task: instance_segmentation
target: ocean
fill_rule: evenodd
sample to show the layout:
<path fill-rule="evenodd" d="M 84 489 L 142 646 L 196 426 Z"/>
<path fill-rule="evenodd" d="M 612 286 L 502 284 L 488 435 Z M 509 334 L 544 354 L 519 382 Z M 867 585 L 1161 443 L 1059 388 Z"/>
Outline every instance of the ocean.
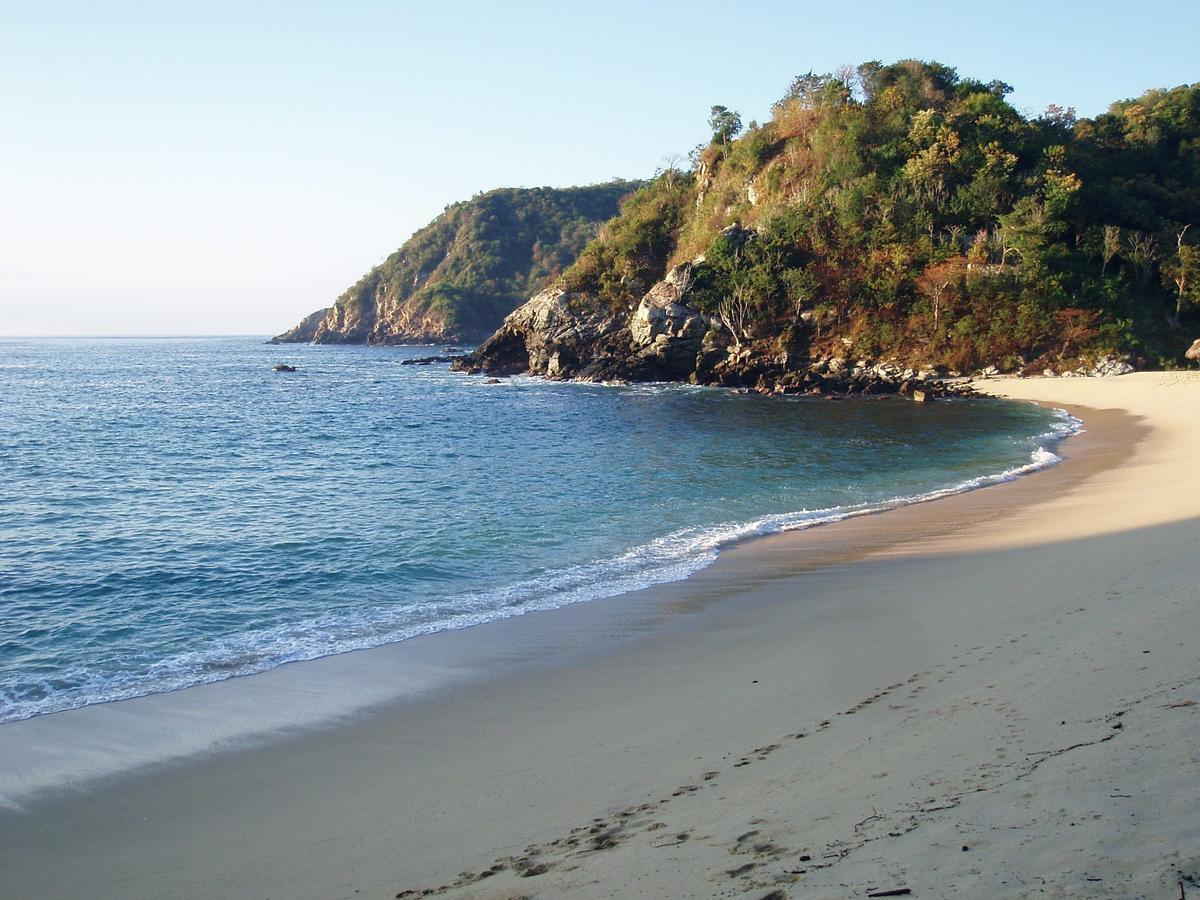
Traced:
<path fill-rule="evenodd" d="M 899 398 L 832 402 L 808 398 L 767 398 L 681 385 L 596 386 L 516 378 L 494 385 L 435 366 L 400 365 L 441 348 L 269 346 L 258 338 L 0 339 L 0 723 L 263 671 L 280 665 L 621 593 L 690 575 L 735 541 L 979 487 L 1055 463 L 1054 444 L 1079 425 L 1064 414 L 1021 403 L 983 400 L 915 404 Z M 273 373 L 276 363 L 295 364 L 297 373 Z"/>

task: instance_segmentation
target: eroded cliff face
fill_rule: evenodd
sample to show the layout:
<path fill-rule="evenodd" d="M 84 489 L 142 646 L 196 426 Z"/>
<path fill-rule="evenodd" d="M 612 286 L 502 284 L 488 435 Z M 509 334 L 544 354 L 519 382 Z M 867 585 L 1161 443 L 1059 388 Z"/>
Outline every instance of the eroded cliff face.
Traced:
<path fill-rule="evenodd" d="M 485 313 L 482 326 L 461 323 L 445 309 L 431 309 L 427 298 L 420 296 L 395 296 L 386 280 L 376 277 L 356 289 L 355 302 L 341 302 L 311 315 L 290 331 L 273 339 L 272 343 L 309 342 L 321 344 L 373 344 L 378 345 L 448 343 L 476 343 L 488 337 L 501 314 L 489 316 Z M 479 304 L 486 307 L 495 298 L 483 298 Z M 508 298 L 504 303 L 510 307 L 517 301 Z"/>
<path fill-rule="evenodd" d="M 807 354 L 803 319 L 788 342 L 777 337 L 757 339 L 735 336 L 730 324 L 687 303 L 693 263 L 673 268 L 632 309 L 600 313 L 593 298 L 556 289 L 542 291 L 509 315 L 498 331 L 472 353 L 454 363 L 454 370 L 496 376 L 526 374 L 587 382 L 674 381 L 752 389 L 762 393 L 823 395 L 901 393 L 923 399 L 950 393 L 969 393 L 967 386 L 943 381 L 937 371 L 878 362 L 856 361 L 825 354 L 814 359 Z"/>
<path fill-rule="evenodd" d="M 373 297 L 365 297 L 366 302 L 348 303 L 338 303 L 327 309 L 326 314 L 314 330 L 311 340 L 316 343 L 387 343 L 374 334 L 378 319 L 379 307 L 378 300 Z"/>
<path fill-rule="evenodd" d="M 431 309 L 429 299 L 423 296 L 396 296 L 390 289 L 390 285 L 379 277 L 372 277 L 367 284 L 353 288 L 351 298 L 344 297 L 333 306 L 315 312 L 288 331 L 272 338 L 271 343 L 364 344 L 380 345 L 446 343 L 476 343 L 486 338 L 501 318 L 506 308 L 511 308 L 519 301 L 514 297 L 483 297 L 477 302 L 475 311 L 480 320 L 480 324 L 462 323 L 451 311 L 441 307 Z M 500 312 L 492 311 L 499 304 Z"/>

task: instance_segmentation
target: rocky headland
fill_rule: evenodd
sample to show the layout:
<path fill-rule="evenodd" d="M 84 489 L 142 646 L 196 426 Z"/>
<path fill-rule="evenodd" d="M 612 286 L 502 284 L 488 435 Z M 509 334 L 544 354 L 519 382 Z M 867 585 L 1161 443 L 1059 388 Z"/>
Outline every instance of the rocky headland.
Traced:
<path fill-rule="evenodd" d="M 567 268 L 604 222 L 617 214 L 621 198 L 637 187 L 639 182 L 615 181 L 586 187 L 498 189 L 452 205 L 346 291 L 331 306 L 312 313 L 294 327 L 272 339 L 272 343 L 365 344 L 413 344 L 481 341 L 494 331 L 504 317 L 532 293 Z"/>
<path fill-rule="evenodd" d="M 724 107 L 712 107 L 710 142 L 695 149 L 687 169 L 669 165 L 622 203 L 621 210 L 562 274 L 545 285 L 457 368 L 495 375 L 516 372 L 589 381 L 671 380 L 780 393 L 944 392 L 968 375 L 1112 375 L 1138 368 L 1175 368 L 1200 355 L 1191 345 L 1200 311 L 1200 251 L 1191 223 L 1200 219 L 1194 152 L 1200 85 L 1187 85 L 1118 102 L 1091 120 L 1057 108 L 1031 119 L 1007 102 L 1008 84 L 970 80 L 937 63 L 903 60 L 889 66 L 871 62 L 836 74 L 799 76 L 772 109 L 771 120 L 742 129 L 740 116 Z"/>
<path fill-rule="evenodd" d="M 455 371 L 494 376 L 525 374 L 560 380 L 606 383 L 671 381 L 755 391 L 762 394 L 827 396 L 901 394 L 922 402 L 940 396 L 973 395 L 972 381 L 1006 374 L 995 364 L 965 373 L 934 364 L 897 359 L 865 359 L 829 351 L 827 339 L 823 351 L 814 349 L 812 338 L 820 315 L 817 310 L 798 309 L 793 326 L 782 336 L 740 337 L 726 314 L 709 314 L 689 304 L 689 295 L 704 258 L 672 269 L 631 310 L 607 311 L 590 297 L 555 287 L 541 291 L 507 317 L 499 329 L 473 352 L 450 360 Z M 1075 366 L 1037 373 L 1049 376 L 1090 377 L 1128 374 L 1135 366 L 1116 355 L 1077 360 Z M 849 348 L 853 341 L 843 338 L 832 343 Z"/>
<path fill-rule="evenodd" d="M 452 361 L 453 370 L 495 376 L 526 374 L 554 379 L 604 383 L 670 381 L 744 389 L 766 394 L 859 395 L 898 393 L 918 400 L 973 393 L 969 380 L 932 366 L 918 368 L 895 361 L 862 360 L 827 354 L 811 355 L 804 339 L 812 314 L 801 311 L 787 343 L 775 337 L 739 338 L 721 316 L 708 314 L 687 303 L 698 261 L 674 268 L 629 311 L 602 311 L 592 300 L 556 287 L 539 292 L 507 317 L 499 330 L 473 352 Z"/>

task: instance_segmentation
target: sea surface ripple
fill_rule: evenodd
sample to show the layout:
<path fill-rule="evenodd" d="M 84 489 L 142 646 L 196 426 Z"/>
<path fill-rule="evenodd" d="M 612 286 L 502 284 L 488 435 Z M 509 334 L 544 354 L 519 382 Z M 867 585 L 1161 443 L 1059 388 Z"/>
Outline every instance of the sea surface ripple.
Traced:
<path fill-rule="evenodd" d="M 1031 405 L 991 401 L 915 404 L 899 400 L 842 403 L 732 395 L 720 390 L 668 385 L 591 386 L 518 378 L 495 385 L 436 366 L 401 366 L 431 348 L 266 346 L 260 338 L 0 339 L 0 722 L 262 671 L 286 663 L 614 594 L 685 576 L 710 563 L 728 542 L 991 483 L 1054 462 L 1053 444 L 1077 423 Z M 300 367 L 293 375 L 271 371 L 280 361 Z"/>

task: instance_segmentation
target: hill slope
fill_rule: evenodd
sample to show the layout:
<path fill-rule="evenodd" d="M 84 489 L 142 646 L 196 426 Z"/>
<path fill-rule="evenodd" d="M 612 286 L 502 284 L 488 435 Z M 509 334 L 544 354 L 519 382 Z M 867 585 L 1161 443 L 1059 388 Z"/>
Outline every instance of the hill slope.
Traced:
<path fill-rule="evenodd" d="M 276 337 L 273 342 L 362 343 L 400 343 L 480 340 L 495 329 L 506 315 L 546 282 L 560 274 L 597 233 L 601 223 L 617 214 L 620 199 L 638 186 L 635 182 L 616 181 L 592 186 L 568 188 L 497 189 L 451 206 L 340 296 L 330 308 L 313 313 L 289 331 Z"/>
<path fill-rule="evenodd" d="M 622 210 L 553 287 L 529 302 L 463 367 L 483 371 L 529 371 L 563 377 L 688 379 L 705 383 L 747 384 L 862 362 L 941 370 L 1069 370 L 1115 353 L 1148 365 L 1182 364 L 1200 304 L 1200 84 L 1150 92 L 1089 121 L 1054 106 L 1036 120 L 1024 117 L 1006 101 L 1008 85 L 962 79 L 949 66 L 910 60 L 887 66 L 872 62 L 838 75 L 800 76 L 774 108 L 772 120 L 741 132 L 736 114 L 714 106 L 712 140 L 695 153 L 691 171 L 667 171 L 627 199 Z"/>

